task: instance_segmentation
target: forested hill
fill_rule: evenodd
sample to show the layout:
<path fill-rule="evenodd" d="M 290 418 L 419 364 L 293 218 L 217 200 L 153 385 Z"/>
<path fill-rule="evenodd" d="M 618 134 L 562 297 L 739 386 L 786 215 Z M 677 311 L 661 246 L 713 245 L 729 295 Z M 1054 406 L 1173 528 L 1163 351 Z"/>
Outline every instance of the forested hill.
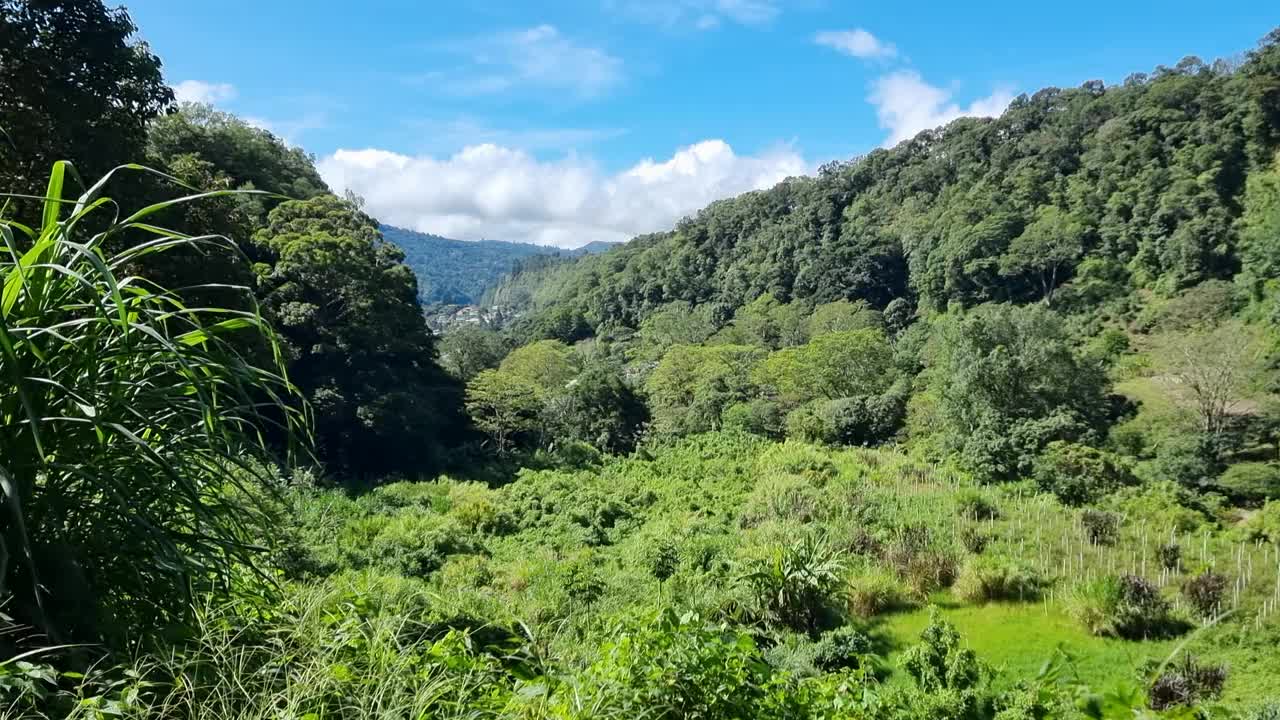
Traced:
<path fill-rule="evenodd" d="M 440 303 L 465 305 L 477 302 L 484 291 L 497 283 L 502 277 L 516 268 L 518 260 L 536 255 L 575 255 L 587 252 L 599 252 L 611 246 L 607 243 L 593 242 L 577 250 L 565 250 L 557 247 L 491 240 L 461 241 L 382 224 L 381 229 L 384 238 L 404 250 L 406 264 L 412 268 L 418 279 L 419 300 L 424 304 Z"/>
<path fill-rule="evenodd" d="M 880 308 L 899 298 L 910 307 L 970 306 L 987 301 L 1097 302 L 1099 295 L 1121 295 L 1134 289 L 1168 293 L 1212 278 L 1229 278 L 1244 270 L 1262 274 L 1280 258 L 1274 234 L 1249 231 L 1248 215 L 1264 216 L 1280 131 L 1280 35 L 1274 32 L 1241 61 L 1207 64 L 1195 57 L 1132 76 L 1112 87 L 1096 81 L 1071 89 L 1048 88 L 1017 98 L 999 119 L 965 118 L 855 160 L 823 166 L 816 177 L 792 178 L 775 187 L 713 204 L 671 231 L 639 238 L 613 252 L 517 275 L 495 291 L 494 298 L 529 297 L 539 312 L 581 312 L 590 326 L 634 326 L 672 301 L 710 306 L 724 317 L 767 292 L 781 301 L 864 300 Z"/>

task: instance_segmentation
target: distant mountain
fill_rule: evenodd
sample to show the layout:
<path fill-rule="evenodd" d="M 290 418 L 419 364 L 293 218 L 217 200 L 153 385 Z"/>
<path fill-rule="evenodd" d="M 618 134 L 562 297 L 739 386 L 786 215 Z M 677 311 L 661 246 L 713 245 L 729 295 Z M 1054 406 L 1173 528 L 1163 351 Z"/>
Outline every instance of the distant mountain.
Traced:
<path fill-rule="evenodd" d="M 494 285 L 505 275 L 513 270 L 519 261 L 534 256 L 569 257 L 608 250 L 614 243 L 595 241 L 575 250 L 521 243 L 490 240 L 476 241 L 461 241 L 382 224 L 381 230 L 385 239 L 404 249 L 407 263 L 417 275 L 419 286 L 419 300 L 424 304 L 442 303 L 463 305 L 476 303 L 486 289 Z"/>

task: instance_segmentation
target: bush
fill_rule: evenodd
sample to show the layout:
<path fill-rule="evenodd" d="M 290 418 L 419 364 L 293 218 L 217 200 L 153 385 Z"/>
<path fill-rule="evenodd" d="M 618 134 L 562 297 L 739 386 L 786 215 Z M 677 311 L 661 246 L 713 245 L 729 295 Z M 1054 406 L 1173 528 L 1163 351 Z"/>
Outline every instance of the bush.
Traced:
<path fill-rule="evenodd" d="M 818 519 L 828 506 L 820 490 L 803 478 L 792 475 L 762 477 L 744 504 L 740 517 L 741 527 L 754 527 L 770 520 L 791 520 L 802 524 Z"/>
<path fill-rule="evenodd" d="M 925 598 L 932 593 L 952 585 L 956 576 L 957 566 L 956 559 L 948 553 L 932 550 L 913 556 L 907 563 L 904 569 L 904 574 L 907 584 L 918 597 Z"/>
<path fill-rule="evenodd" d="M 1201 664 L 1194 656 L 1187 654 L 1179 661 L 1168 666 L 1154 681 L 1148 691 L 1149 706 L 1154 710 L 1162 711 L 1177 707 L 1192 707 L 1206 700 L 1218 699 L 1221 695 L 1227 678 L 1227 668 L 1222 665 Z"/>
<path fill-rule="evenodd" d="M 1177 572 L 1181 566 L 1182 552 L 1181 546 L 1174 542 L 1169 542 L 1159 546 L 1156 552 L 1157 558 L 1164 569 Z"/>
<path fill-rule="evenodd" d="M 767 623 L 783 626 L 796 631 L 813 632 L 828 621 L 832 599 L 844 569 L 844 564 L 840 555 L 811 533 L 790 546 L 774 548 L 768 557 L 748 563 L 740 579 L 753 591 L 755 606 L 761 618 Z"/>
<path fill-rule="evenodd" d="M 972 557 L 965 563 L 954 585 L 954 593 L 963 601 L 973 603 L 1008 600 L 1032 600 L 1037 598 L 1045 584 L 1043 579 L 1033 570 L 1008 558 Z"/>
<path fill-rule="evenodd" d="M 1280 543 L 1280 501 L 1270 501 L 1261 508 L 1248 516 L 1241 526 L 1242 535 L 1252 541 L 1261 540 L 1274 543 Z"/>
<path fill-rule="evenodd" d="M 1086 536 L 1093 545 L 1114 545 L 1119 537 L 1120 517 L 1112 513 L 1094 510 L 1085 510 L 1081 516 L 1081 523 Z"/>
<path fill-rule="evenodd" d="M 1120 576 L 1108 576 L 1078 587 L 1069 602 L 1069 613 L 1092 634 L 1130 639 L 1150 639 L 1170 637 L 1185 631 L 1188 625 L 1173 616 L 1171 606 L 1151 581 L 1133 575 Z"/>
<path fill-rule="evenodd" d="M 967 526 L 961 529 L 959 537 L 966 550 L 972 554 L 979 555 L 984 552 L 991 539 L 990 536 L 983 532 L 978 527 L 972 526 Z"/>
<path fill-rule="evenodd" d="M 1056 441 L 1049 444 L 1036 461 L 1034 474 L 1036 480 L 1042 489 L 1057 496 L 1065 505 L 1079 506 L 1095 502 L 1122 487 L 1136 484 L 1137 480 L 1122 459 L 1110 453 L 1084 445 L 1062 441 Z"/>
<path fill-rule="evenodd" d="M 1209 618 L 1220 612 L 1224 596 L 1229 583 L 1227 576 L 1209 571 L 1205 572 L 1186 581 L 1182 587 L 1182 594 L 1192 608 L 1202 617 Z"/>
<path fill-rule="evenodd" d="M 394 572 L 407 577 L 426 577 L 440 568 L 449 555 L 473 552 L 473 545 L 467 533 L 453 521 L 438 515 L 425 515 L 406 512 L 398 515 L 376 515 L 355 520 L 342 529 L 333 542 L 338 546 L 341 558 L 350 568 L 357 569 L 372 567 Z"/>
<path fill-rule="evenodd" d="M 813 659 L 814 667 L 827 673 L 843 669 L 854 669 L 868 666 L 874 662 L 872 642 L 868 636 L 850 626 L 844 626 L 823 633 L 816 645 Z"/>
<path fill-rule="evenodd" d="M 447 588 L 479 588 L 487 586 L 492 582 L 493 578 L 488 559 L 481 555 L 457 555 L 449 558 L 444 564 L 439 574 L 439 581 L 441 586 Z"/>
<path fill-rule="evenodd" d="M 722 425 L 724 429 L 741 431 L 780 440 L 785 434 L 786 418 L 782 405 L 774 400 L 760 398 L 733 405 L 725 409 L 722 414 Z"/>
<path fill-rule="evenodd" d="M 912 603 L 908 589 L 900 579 L 892 573 L 878 568 L 874 568 L 864 573 L 853 577 L 847 582 L 846 597 L 849 612 L 857 617 L 868 618 L 890 611 L 910 607 Z"/>
<path fill-rule="evenodd" d="M 973 521 L 987 521 L 999 518 L 1000 514 L 996 504 L 987 496 L 979 491 L 972 489 L 966 489 L 956 493 L 955 498 L 959 514 L 966 519 Z"/>
<path fill-rule="evenodd" d="M 1218 479 L 1216 485 L 1225 494 L 1234 500 L 1244 503 L 1260 503 L 1270 500 L 1280 499 L 1280 465 L 1272 463 L 1247 462 L 1230 466 Z"/>
<path fill-rule="evenodd" d="M 606 635 L 613 638 L 599 650 L 598 659 L 579 674 L 572 691 L 552 695 L 552 716 L 567 718 L 608 717 L 631 718 L 729 720 L 748 717 L 770 719 L 805 715 L 803 709 L 791 707 L 800 700 L 786 690 L 783 678 L 776 676 L 749 635 L 710 626 L 695 617 L 680 618 L 668 610 L 654 621 L 609 629 Z"/>

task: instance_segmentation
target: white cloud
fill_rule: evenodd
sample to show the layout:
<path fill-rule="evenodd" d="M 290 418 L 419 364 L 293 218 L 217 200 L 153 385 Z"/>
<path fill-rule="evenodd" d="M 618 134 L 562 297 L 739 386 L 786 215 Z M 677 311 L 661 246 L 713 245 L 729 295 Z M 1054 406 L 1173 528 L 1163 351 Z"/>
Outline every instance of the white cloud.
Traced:
<path fill-rule="evenodd" d="M 235 87 L 227 83 L 212 83 L 196 80 L 184 80 L 173 86 L 176 100 L 180 102 L 189 102 L 209 104 L 217 104 L 233 100 L 237 94 Z"/>
<path fill-rule="evenodd" d="M 831 48 L 848 55 L 864 59 L 890 59 L 897 56 L 897 49 L 893 44 L 882 42 L 871 33 L 861 28 L 848 31 L 824 31 L 816 34 L 814 40 L 817 44 Z"/>
<path fill-rule="evenodd" d="M 622 61 L 601 49 L 579 44 L 562 35 L 554 26 L 544 24 L 527 29 L 503 32 L 479 38 L 451 48 L 470 57 L 470 63 L 455 73 L 434 71 L 421 77 L 421 82 L 442 83 L 445 88 L 459 94 L 476 95 L 505 93 L 517 88 L 533 88 L 571 92 L 580 97 L 598 96 L 618 84 L 622 78 Z"/>
<path fill-rule="evenodd" d="M 785 178 L 812 170 L 796 151 L 786 146 L 754 156 L 739 156 L 723 140 L 709 140 L 679 150 L 663 162 L 647 159 L 622 172 L 607 175 L 592 160 L 571 154 L 559 161 L 541 161 L 524 152 L 492 144 L 471 146 L 449 157 L 409 156 L 378 149 L 341 150 L 321 160 L 318 167 L 327 183 L 337 191 L 351 190 L 366 199 L 368 212 L 388 223 L 462 239 L 505 239 L 573 248 L 594 240 L 624 241 L 638 234 L 671 228 L 678 220 L 717 199 L 771 186 Z"/>
<path fill-rule="evenodd" d="M 637 21 L 673 29 L 690 27 L 697 30 L 707 30 L 718 28 L 725 21 L 741 25 L 756 26 L 771 23 L 781 12 L 781 0 L 603 0 L 606 11 Z"/>
<path fill-rule="evenodd" d="M 884 144 L 887 147 L 914 136 L 922 130 L 938 127 L 964 116 L 991 117 L 1001 115 L 1013 98 L 1013 94 L 1006 89 L 998 89 L 989 96 L 976 100 L 964 108 L 952 101 L 952 93 L 942 88 L 930 85 L 914 70 L 900 70 L 876 79 L 868 99 L 875 107 L 880 126 L 890 132 Z"/>

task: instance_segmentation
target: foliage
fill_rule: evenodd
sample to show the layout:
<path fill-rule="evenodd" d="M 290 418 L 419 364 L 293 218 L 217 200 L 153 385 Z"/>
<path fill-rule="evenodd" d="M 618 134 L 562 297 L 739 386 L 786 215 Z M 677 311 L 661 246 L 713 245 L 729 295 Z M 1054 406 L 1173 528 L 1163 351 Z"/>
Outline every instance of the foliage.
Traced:
<path fill-rule="evenodd" d="M 1188 579 L 1183 584 L 1181 590 L 1183 596 L 1191 607 L 1203 618 L 1212 618 L 1222 611 L 1225 594 L 1229 584 L 1228 578 L 1221 574 L 1207 570 L 1196 576 Z"/>
<path fill-rule="evenodd" d="M 912 602 L 909 590 L 899 578 L 889 570 L 873 569 L 852 576 L 848 581 L 846 589 L 846 597 L 850 612 L 857 617 L 869 618 L 886 612 L 912 606 Z"/>
<path fill-rule="evenodd" d="M 798 631 L 817 632 L 827 621 L 832 599 L 844 568 L 844 562 L 840 555 L 813 534 L 807 534 L 797 542 L 785 547 L 774 548 L 766 558 L 749 563 L 741 576 L 741 581 L 751 589 L 756 605 L 765 621 Z"/>
<path fill-rule="evenodd" d="M 655 430 L 659 433 L 686 434 L 717 429 L 721 426 L 723 412 L 736 404 L 749 400 L 754 389 L 750 379 L 750 369 L 763 358 L 764 352 L 755 348 L 733 345 L 707 346 L 677 346 L 669 349 L 645 383 Z"/>
<path fill-rule="evenodd" d="M 938 411 L 944 421 L 944 443 L 959 453 L 969 468 L 983 479 L 1013 479 L 1031 471 L 1032 459 L 1049 443 L 1056 440 L 1078 441 L 1093 438 L 1108 412 L 1105 378 L 1093 367 L 1080 361 L 1074 354 L 1058 316 L 1044 307 L 984 306 L 948 320 L 942 328 L 941 346 L 928 371 L 938 400 Z"/>
<path fill-rule="evenodd" d="M 513 350 L 504 358 L 499 366 L 499 370 L 510 377 L 524 381 L 536 387 L 541 394 L 549 394 L 562 390 L 577 374 L 576 362 L 569 347 L 558 340 L 549 339 L 532 343 Z"/>
<path fill-rule="evenodd" d="M 1121 522 L 1121 517 L 1113 513 L 1091 509 L 1085 509 L 1080 516 L 1080 522 L 1090 543 L 1097 545 L 1113 545 L 1118 541 Z"/>
<path fill-rule="evenodd" d="M 1077 586 L 1070 600 L 1071 613 L 1088 631 L 1096 635 L 1118 637 L 1132 640 L 1173 636 L 1185 631 L 1186 625 L 1174 615 L 1170 604 L 1161 594 L 1156 586 L 1144 578 L 1133 575 L 1107 576 Z"/>
<path fill-rule="evenodd" d="M 1261 503 L 1274 499 L 1280 499 L 1280 463 L 1246 462 L 1232 465 L 1218 478 L 1216 485 L 1230 497 L 1248 503 Z"/>
<path fill-rule="evenodd" d="M 439 345 L 441 364 L 456 378 L 463 382 L 469 382 L 483 370 L 497 368 L 507 351 L 503 337 L 498 332 L 482 327 L 468 325 L 451 329 L 442 336 Z"/>
<path fill-rule="evenodd" d="M 499 453 L 511 450 L 523 435 L 533 433 L 539 426 L 539 414 L 541 407 L 541 389 L 528 380 L 500 370 L 484 370 L 477 375 L 467 384 L 466 397 L 466 406 L 468 414 L 477 428 L 492 438 Z"/>
<path fill-rule="evenodd" d="M 878 395 L 886 390 L 893 380 L 891 349 L 882 331 L 875 328 L 822 334 L 803 345 L 783 349 L 770 354 L 754 371 L 754 382 L 772 389 L 782 396 L 801 403 L 816 399 L 831 399 Z"/>
<path fill-rule="evenodd" d="M 1093 503 L 1121 488 L 1136 484 L 1137 480 L 1122 459 L 1110 453 L 1087 446 L 1063 441 L 1054 441 L 1047 446 L 1035 463 L 1035 477 L 1042 490 L 1052 493 L 1065 504 L 1075 506 Z"/>
<path fill-rule="evenodd" d="M 242 207 L 258 227 L 265 224 L 267 213 L 285 199 L 307 200 L 330 191 L 314 166 L 313 158 L 301 149 L 291 146 L 268 131 L 206 105 L 184 104 L 178 111 L 158 117 L 149 123 L 147 135 L 147 156 L 156 162 L 170 166 L 181 157 L 194 157 L 216 169 L 230 180 L 233 188 L 263 191 L 274 195 L 244 196 L 240 201 Z"/>
<path fill-rule="evenodd" d="M 1037 599 L 1046 582 L 1034 571 L 1009 558 L 995 557 L 970 557 L 963 566 L 957 578 L 953 589 L 957 597 L 967 602 L 978 603 L 993 601 L 1024 601 Z"/>
<path fill-rule="evenodd" d="M 124 268 L 148 255 L 223 242 L 213 237 L 189 237 L 147 224 L 164 205 L 143 208 L 114 223 L 100 217 L 111 201 L 97 195 L 105 179 L 76 200 L 62 200 L 70 165 L 57 162 L 52 171 L 40 230 L 1 220 L 3 301 L 0 305 L 0 370 L 10 390 L 0 398 L 0 492 L 6 511 L 0 547 L 0 588 L 13 592 L 19 618 L 56 638 L 95 638 L 99 633 L 157 627 L 187 617 L 191 589 L 224 590 L 238 563 L 254 563 L 253 531 L 268 520 L 254 499 L 273 456 L 261 434 L 273 425 L 291 438 L 302 420 L 294 392 L 277 363 L 272 370 L 257 368 L 224 335 L 239 330 L 274 348 L 275 336 L 256 313 L 185 306 L 175 294 L 126 273 Z M 111 255 L 104 247 L 113 236 L 133 230 L 146 231 L 154 240 Z M 187 197 L 168 201 L 169 206 L 197 200 Z"/>
<path fill-rule="evenodd" d="M 49 166 L 60 160 L 73 160 L 84 177 L 103 177 L 116 166 L 142 158 L 148 121 L 162 114 L 173 103 L 173 92 L 164 81 L 160 61 L 136 35 L 136 27 L 124 8 L 110 8 L 101 0 L 32 2 L 7 0 L 0 2 L 0 25 L 6 29 L 0 41 L 0 169 L 0 187 L 11 193 L 40 195 Z M 21 200 L 18 220 L 35 225 L 41 208 L 35 201 Z"/>
<path fill-rule="evenodd" d="M 601 648 L 598 660 L 581 673 L 570 692 L 563 693 L 555 707 L 554 716 L 565 718 L 599 717 L 604 711 L 616 717 L 648 717 L 670 719 L 693 717 L 728 720 L 741 717 L 778 718 L 793 716 L 796 698 L 786 691 L 786 678 L 775 676 L 750 637 L 723 627 L 708 626 L 696 615 L 677 616 L 669 610 L 648 622 L 630 627 L 618 627 L 605 634 L 613 638 Z"/>
<path fill-rule="evenodd" d="M 929 624 L 921 634 L 921 641 L 903 653 L 901 664 L 934 709 L 929 717 L 962 718 L 979 718 L 988 716 L 990 697 L 985 693 L 993 672 L 979 660 L 972 650 L 962 645 L 962 639 L 954 626 L 941 618 L 936 609 L 932 609 Z"/>
<path fill-rule="evenodd" d="M 1192 654 L 1184 654 L 1180 660 L 1165 668 L 1153 682 L 1148 692 L 1149 704 L 1152 709 L 1162 711 L 1177 707 L 1192 707 L 1204 701 L 1220 698 L 1227 679 L 1226 666 L 1202 664 Z"/>
<path fill-rule="evenodd" d="M 633 450 L 649 420 L 648 408 L 616 370 L 608 365 L 598 363 L 587 367 L 559 393 L 551 397 L 543 409 L 551 436 L 564 440 L 584 442 L 608 452 L 625 453 Z"/>
<path fill-rule="evenodd" d="M 290 378 L 301 388 L 314 409 L 318 452 L 322 460 L 355 479 L 367 479 L 392 472 L 425 473 L 440 468 L 443 441 L 458 433 L 462 389 L 438 366 L 435 343 L 416 302 L 416 284 L 399 250 L 382 239 L 375 223 L 350 203 L 331 195 L 318 195 L 310 200 L 285 202 L 269 212 L 267 225 L 255 234 L 254 243 L 270 260 L 260 279 L 259 293 L 280 330 L 289 362 Z"/>

